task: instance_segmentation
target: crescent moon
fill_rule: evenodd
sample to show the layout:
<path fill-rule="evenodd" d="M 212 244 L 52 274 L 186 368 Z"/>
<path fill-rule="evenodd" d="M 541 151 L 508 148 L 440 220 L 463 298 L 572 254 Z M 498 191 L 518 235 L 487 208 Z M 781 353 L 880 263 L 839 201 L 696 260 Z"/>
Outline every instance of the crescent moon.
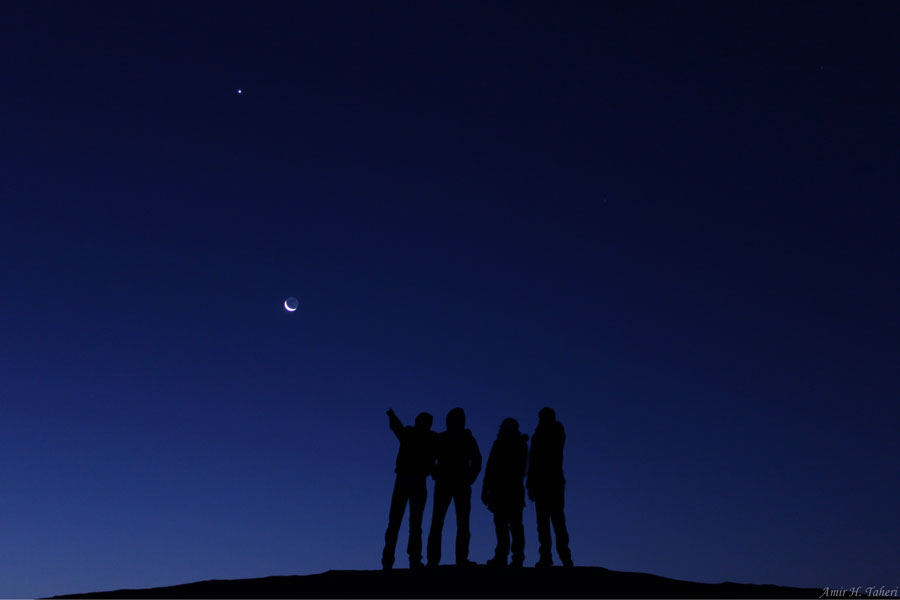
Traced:
<path fill-rule="evenodd" d="M 284 308 L 289 312 L 293 312 L 297 310 L 297 308 L 290 308 L 288 305 L 287 300 L 285 300 L 284 304 Z"/>

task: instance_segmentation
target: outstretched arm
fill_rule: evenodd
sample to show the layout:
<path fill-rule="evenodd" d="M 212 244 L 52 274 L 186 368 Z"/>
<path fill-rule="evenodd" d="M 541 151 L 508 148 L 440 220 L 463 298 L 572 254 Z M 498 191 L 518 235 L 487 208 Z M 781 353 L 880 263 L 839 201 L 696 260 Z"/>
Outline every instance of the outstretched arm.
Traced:
<path fill-rule="evenodd" d="M 394 432 L 398 439 L 402 439 L 401 438 L 403 427 L 402 423 L 391 408 L 386 413 L 389 418 L 389 425 L 392 431 Z"/>

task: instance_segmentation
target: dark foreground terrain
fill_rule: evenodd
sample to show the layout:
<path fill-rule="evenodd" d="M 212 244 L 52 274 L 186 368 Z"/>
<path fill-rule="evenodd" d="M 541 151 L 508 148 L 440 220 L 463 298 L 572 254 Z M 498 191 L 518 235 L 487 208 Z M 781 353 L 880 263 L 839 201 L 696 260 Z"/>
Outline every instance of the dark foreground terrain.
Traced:
<path fill-rule="evenodd" d="M 54 598 L 818 598 L 822 593 L 822 589 L 729 583 L 709 584 L 681 581 L 647 574 L 612 571 L 599 567 L 499 569 L 483 566 L 463 568 L 444 566 L 434 570 L 354 571 L 332 571 L 308 576 L 282 576 L 254 579 L 205 581 L 168 587 L 65 595 Z"/>

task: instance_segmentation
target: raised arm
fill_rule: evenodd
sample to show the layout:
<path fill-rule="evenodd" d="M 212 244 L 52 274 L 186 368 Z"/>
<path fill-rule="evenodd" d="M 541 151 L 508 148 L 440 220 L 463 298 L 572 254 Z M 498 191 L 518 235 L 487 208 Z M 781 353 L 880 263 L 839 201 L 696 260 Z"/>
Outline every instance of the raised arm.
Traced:
<path fill-rule="evenodd" d="M 403 425 L 392 409 L 388 409 L 386 413 L 389 418 L 389 425 L 392 431 L 394 432 L 398 439 L 402 439 Z"/>

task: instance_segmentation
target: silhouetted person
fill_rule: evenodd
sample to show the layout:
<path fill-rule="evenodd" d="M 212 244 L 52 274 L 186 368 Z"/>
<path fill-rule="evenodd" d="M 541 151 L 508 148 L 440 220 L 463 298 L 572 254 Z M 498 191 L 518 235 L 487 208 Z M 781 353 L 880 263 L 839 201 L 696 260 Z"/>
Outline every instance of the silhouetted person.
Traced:
<path fill-rule="evenodd" d="M 408 502 L 410 507 L 409 524 L 409 536 L 407 549 L 411 568 L 422 567 L 422 521 L 427 495 L 426 480 L 434 467 L 437 433 L 431 430 L 432 416 L 428 413 L 420 413 L 416 418 L 414 427 L 404 426 L 391 408 L 387 412 L 391 429 L 400 441 L 400 446 L 396 460 L 396 478 L 392 496 L 388 525 L 385 535 L 385 544 L 382 557 L 382 565 L 385 570 L 390 570 L 394 562 L 394 556 L 397 539 L 402 519 Z"/>
<path fill-rule="evenodd" d="M 562 468 L 565 433 L 562 424 L 556 420 L 555 410 L 545 406 L 539 412 L 539 423 L 532 438 L 528 467 L 527 488 L 529 498 L 535 502 L 538 532 L 540 558 L 535 567 L 553 566 L 552 558 L 550 525 L 551 520 L 556 537 L 557 551 L 564 566 L 571 567 L 572 562 L 564 514 L 564 497 L 565 481 Z"/>
<path fill-rule="evenodd" d="M 510 534 L 512 538 L 512 566 L 521 567 L 524 561 L 524 532 L 522 516 L 525 503 L 525 493 L 524 480 L 528 455 L 527 435 L 519 432 L 518 422 L 512 418 L 507 418 L 502 422 L 496 439 L 489 455 L 483 479 L 482 501 L 493 514 L 497 542 L 494 557 L 488 561 L 489 565 L 506 566 L 510 547 Z"/>
<path fill-rule="evenodd" d="M 481 469 L 482 458 L 477 443 L 470 430 L 465 428 L 465 414 L 462 408 L 457 407 L 451 410 L 446 416 L 446 431 L 438 434 L 437 459 L 434 474 L 435 483 L 432 522 L 428 538 L 427 557 L 429 566 L 437 566 L 440 561 L 443 523 L 451 500 L 454 502 L 457 525 L 456 548 L 456 564 L 460 566 L 469 565 L 468 557 L 470 533 L 469 528 L 469 519 L 471 507 L 471 488 Z"/>

